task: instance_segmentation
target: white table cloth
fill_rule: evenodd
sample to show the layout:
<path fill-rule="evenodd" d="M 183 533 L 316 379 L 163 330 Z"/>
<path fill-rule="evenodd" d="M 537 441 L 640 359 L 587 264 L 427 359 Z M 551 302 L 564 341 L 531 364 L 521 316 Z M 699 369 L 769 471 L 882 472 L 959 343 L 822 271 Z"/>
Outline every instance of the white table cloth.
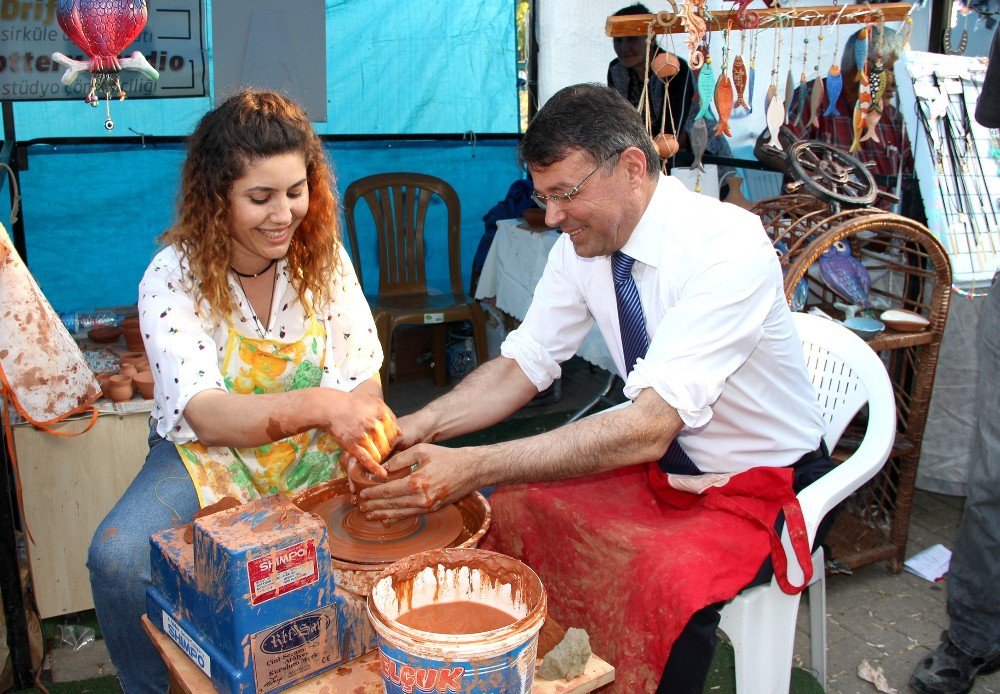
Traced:
<path fill-rule="evenodd" d="M 485 261 L 476 290 L 476 299 L 495 298 L 497 308 L 522 321 L 533 298 L 534 289 L 543 272 L 550 250 L 560 235 L 556 230 L 530 227 L 523 219 L 499 220 L 497 232 Z M 576 354 L 591 363 L 612 373 L 616 373 L 616 369 L 596 324 L 588 334 Z"/>

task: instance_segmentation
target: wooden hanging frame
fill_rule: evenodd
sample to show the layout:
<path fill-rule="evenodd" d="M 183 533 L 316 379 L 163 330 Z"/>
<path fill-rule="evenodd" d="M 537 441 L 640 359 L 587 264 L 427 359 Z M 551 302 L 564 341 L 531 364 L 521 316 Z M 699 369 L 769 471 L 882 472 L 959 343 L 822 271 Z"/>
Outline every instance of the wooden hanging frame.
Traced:
<path fill-rule="evenodd" d="M 753 10 L 761 17 L 758 28 L 802 26 L 814 26 L 821 23 L 858 24 L 877 21 L 892 22 L 905 20 L 914 7 L 909 2 L 897 2 L 872 5 L 846 5 L 808 6 L 795 8 L 777 7 Z M 670 34 L 687 32 L 679 13 L 673 15 L 672 22 L 669 12 L 658 13 L 665 16 L 658 20 L 657 14 L 640 14 L 607 17 L 605 30 L 608 37 L 645 36 L 650 26 L 654 34 Z M 738 30 L 739 24 L 735 21 L 740 10 L 724 10 L 711 12 L 711 26 L 720 30 L 729 26 Z"/>

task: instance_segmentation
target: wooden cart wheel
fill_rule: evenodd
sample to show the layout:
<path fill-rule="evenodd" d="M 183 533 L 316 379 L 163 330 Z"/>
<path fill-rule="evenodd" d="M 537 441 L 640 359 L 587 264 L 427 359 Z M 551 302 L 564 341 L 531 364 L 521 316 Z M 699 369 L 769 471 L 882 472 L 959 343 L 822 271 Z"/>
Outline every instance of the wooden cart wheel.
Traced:
<path fill-rule="evenodd" d="M 862 162 L 850 155 L 827 144 L 816 140 L 794 142 L 786 151 L 791 176 L 803 183 L 808 191 L 822 200 L 848 207 L 861 207 L 870 205 L 879 193 L 873 177 Z"/>

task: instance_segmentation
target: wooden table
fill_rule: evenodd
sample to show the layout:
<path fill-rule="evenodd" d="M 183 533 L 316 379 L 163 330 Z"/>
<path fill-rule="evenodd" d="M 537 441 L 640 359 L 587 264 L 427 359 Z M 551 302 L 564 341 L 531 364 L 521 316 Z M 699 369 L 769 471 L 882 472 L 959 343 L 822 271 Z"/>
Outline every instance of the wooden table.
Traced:
<path fill-rule="evenodd" d="M 349 692 L 353 694 L 380 694 L 384 692 L 377 651 L 373 651 L 303 682 L 285 691 L 300 694 L 312 693 Z M 169 694 L 206 694 L 216 691 L 208 677 L 183 652 L 169 637 L 159 630 L 143 615 L 141 619 L 143 627 L 168 667 L 170 681 Z M 536 678 L 531 694 L 581 694 L 592 691 L 614 680 L 614 667 L 592 654 L 583 674 L 570 681 L 547 681 Z"/>

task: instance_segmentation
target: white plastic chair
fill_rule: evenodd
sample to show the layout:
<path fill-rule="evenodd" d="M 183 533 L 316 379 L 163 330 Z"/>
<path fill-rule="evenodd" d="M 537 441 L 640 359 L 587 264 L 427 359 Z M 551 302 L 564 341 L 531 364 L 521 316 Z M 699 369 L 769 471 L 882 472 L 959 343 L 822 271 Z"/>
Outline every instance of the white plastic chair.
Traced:
<path fill-rule="evenodd" d="M 814 541 L 818 524 L 827 513 L 876 474 L 888 458 L 896 432 L 896 408 L 891 384 L 882 360 L 865 342 L 837 322 L 797 312 L 793 317 L 803 348 L 808 370 L 826 421 L 825 439 L 831 451 L 854 416 L 867 401 L 869 407 L 867 429 L 859 447 L 852 456 L 798 494 L 810 542 Z M 739 694 L 787 694 L 789 690 L 796 621 L 800 595 L 786 595 L 773 578 L 771 583 L 744 591 L 722 609 L 720 627 L 730 638 L 735 651 L 736 689 Z M 813 554 L 813 576 L 808 588 L 810 617 L 811 665 L 823 690 L 826 685 L 825 571 L 823 551 L 820 547 Z M 782 538 L 789 561 L 789 581 L 801 585 L 802 576 L 790 548 L 786 531 Z"/>

